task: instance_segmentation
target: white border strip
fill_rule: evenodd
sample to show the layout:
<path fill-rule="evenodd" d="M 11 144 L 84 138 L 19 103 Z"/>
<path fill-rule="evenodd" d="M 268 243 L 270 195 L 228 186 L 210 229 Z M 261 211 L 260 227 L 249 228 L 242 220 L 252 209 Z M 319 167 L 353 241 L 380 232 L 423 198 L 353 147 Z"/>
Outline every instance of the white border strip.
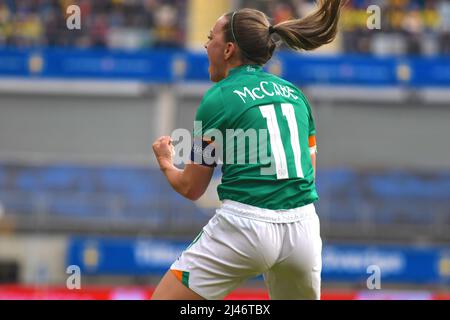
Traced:
<path fill-rule="evenodd" d="M 396 87 L 375 87 L 353 86 L 337 86 L 316 85 L 312 86 L 306 86 L 305 88 L 311 98 L 319 100 L 347 101 L 364 102 L 392 102 L 400 103 L 408 101 L 409 91 L 405 89 Z"/>
<path fill-rule="evenodd" d="M 427 88 L 420 91 L 422 92 L 423 100 L 428 103 L 442 103 L 447 104 L 450 108 L 450 88 Z"/>
<path fill-rule="evenodd" d="M 127 97 L 138 97 L 152 93 L 164 84 L 146 83 L 139 81 L 117 80 L 103 80 L 81 79 L 74 80 L 62 79 L 53 79 L 5 77 L 0 77 L 0 94 L 31 94 L 54 95 L 108 96 Z M 307 85 L 302 87 L 310 98 L 315 100 L 324 101 L 367 102 L 396 103 L 404 103 L 410 101 L 412 95 L 426 103 L 450 104 L 450 88 L 424 88 L 415 90 L 410 88 L 392 87 L 343 86 L 329 85 Z M 170 86 L 178 97 L 201 97 L 213 84 L 206 82 L 174 82 Z"/>
<path fill-rule="evenodd" d="M 111 96 L 121 96 L 130 97 L 141 96 L 149 91 L 149 86 L 141 82 L 135 81 L 106 81 L 86 79 L 73 80 L 61 79 L 39 79 L 17 78 L 0 78 L 0 93 L 13 94 L 39 94 L 62 95 L 75 95 L 102 96 L 106 95 Z"/>

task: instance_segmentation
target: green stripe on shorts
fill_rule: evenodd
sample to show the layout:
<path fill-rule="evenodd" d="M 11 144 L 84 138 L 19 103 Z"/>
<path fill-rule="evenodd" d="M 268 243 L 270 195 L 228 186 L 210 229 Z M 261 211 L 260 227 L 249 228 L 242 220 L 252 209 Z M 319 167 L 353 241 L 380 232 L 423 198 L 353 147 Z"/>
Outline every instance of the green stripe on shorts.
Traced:
<path fill-rule="evenodd" d="M 188 289 L 189 287 L 189 272 L 183 271 L 182 274 L 182 282 Z"/>
<path fill-rule="evenodd" d="M 196 237 L 192 242 L 187 248 L 186 250 L 188 249 L 199 240 L 202 234 L 203 234 L 203 229 Z"/>

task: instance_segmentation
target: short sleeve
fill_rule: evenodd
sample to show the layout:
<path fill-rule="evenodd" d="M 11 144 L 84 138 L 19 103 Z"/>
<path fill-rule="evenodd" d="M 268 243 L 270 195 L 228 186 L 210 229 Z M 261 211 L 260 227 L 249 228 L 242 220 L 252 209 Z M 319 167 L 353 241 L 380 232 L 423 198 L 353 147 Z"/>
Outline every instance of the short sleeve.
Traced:
<path fill-rule="evenodd" d="M 316 135 L 316 130 L 314 118 L 312 112 L 311 107 L 308 100 L 304 94 L 300 91 L 300 96 L 305 104 L 307 108 L 308 114 L 308 134 L 310 137 Z"/>
<path fill-rule="evenodd" d="M 222 132 L 225 125 L 226 118 L 225 115 L 225 110 L 222 101 L 220 89 L 217 88 L 211 92 L 207 92 L 202 100 L 198 109 L 196 113 L 195 120 L 196 122 L 194 126 L 194 136 L 208 136 L 208 132 L 211 132 L 216 129 Z"/>
<path fill-rule="evenodd" d="M 315 136 L 316 134 L 315 122 L 313 117 L 311 109 L 308 103 L 307 107 L 308 105 L 309 116 L 308 114 L 309 124 L 309 136 Z"/>

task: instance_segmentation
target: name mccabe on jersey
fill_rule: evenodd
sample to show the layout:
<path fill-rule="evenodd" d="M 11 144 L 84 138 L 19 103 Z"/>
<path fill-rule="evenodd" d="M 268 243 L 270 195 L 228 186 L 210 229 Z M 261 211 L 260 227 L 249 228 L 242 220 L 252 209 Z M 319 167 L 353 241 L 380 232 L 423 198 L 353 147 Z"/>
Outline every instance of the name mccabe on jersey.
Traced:
<path fill-rule="evenodd" d="M 258 86 L 250 89 L 246 87 L 243 87 L 242 90 L 234 90 L 233 93 L 237 95 L 241 98 L 244 103 L 247 103 L 248 99 L 252 98 L 252 101 L 263 99 L 268 96 L 269 97 L 278 96 L 282 96 L 289 99 L 298 100 L 299 98 L 294 94 L 295 90 L 288 86 L 281 85 L 271 81 L 261 81 Z"/>

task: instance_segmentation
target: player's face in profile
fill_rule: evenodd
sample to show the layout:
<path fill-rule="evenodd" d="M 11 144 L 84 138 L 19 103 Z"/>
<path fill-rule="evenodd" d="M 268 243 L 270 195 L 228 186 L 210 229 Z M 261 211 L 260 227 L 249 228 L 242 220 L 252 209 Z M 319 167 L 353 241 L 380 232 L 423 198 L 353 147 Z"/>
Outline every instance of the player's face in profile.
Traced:
<path fill-rule="evenodd" d="M 210 32 L 208 36 L 208 40 L 205 44 L 205 48 L 207 51 L 209 62 L 209 68 L 210 78 L 212 82 L 217 82 L 225 78 L 227 71 L 225 65 L 226 65 L 225 56 L 226 44 L 224 38 L 224 34 L 223 30 L 227 20 L 223 15 L 217 21 L 213 28 Z"/>

